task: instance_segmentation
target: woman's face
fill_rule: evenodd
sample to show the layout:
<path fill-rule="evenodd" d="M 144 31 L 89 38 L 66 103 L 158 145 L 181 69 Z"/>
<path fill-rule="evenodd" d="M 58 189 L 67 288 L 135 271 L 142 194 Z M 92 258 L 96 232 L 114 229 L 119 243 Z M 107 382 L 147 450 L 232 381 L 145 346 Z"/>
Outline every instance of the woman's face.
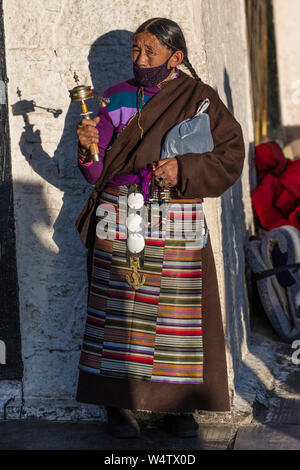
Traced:
<path fill-rule="evenodd" d="M 170 56 L 172 52 L 159 42 L 159 40 L 152 34 L 148 32 L 141 32 L 134 37 L 132 49 L 132 58 L 135 63 L 141 67 L 147 68 L 151 67 L 155 67 L 160 65 L 164 63 Z M 172 65 L 172 58 L 168 66 L 174 67 L 177 65 Z"/>

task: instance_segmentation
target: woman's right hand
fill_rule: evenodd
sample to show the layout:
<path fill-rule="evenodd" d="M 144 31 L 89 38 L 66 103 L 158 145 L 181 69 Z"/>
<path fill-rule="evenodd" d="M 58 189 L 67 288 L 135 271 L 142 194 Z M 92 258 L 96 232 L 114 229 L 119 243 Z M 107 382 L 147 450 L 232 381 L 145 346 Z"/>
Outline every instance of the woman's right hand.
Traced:
<path fill-rule="evenodd" d="M 82 149 L 89 150 L 91 144 L 98 144 L 99 140 L 99 135 L 98 131 L 96 127 L 97 125 L 100 121 L 100 117 L 98 116 L 95 118 L 90 120 L 84 118 L 77 126 L 77 135 Z"/>

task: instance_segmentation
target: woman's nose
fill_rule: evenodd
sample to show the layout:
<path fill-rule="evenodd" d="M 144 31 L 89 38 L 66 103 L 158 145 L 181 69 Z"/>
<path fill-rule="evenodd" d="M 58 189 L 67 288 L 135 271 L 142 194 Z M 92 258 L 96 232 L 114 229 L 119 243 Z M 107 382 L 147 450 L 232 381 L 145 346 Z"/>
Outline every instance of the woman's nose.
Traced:
<path fill-rule="evenodd" d="M 146 66 L 147 64 L 147 56 L 144 51 L 141 51 L 137 57 L 135 63 L 140 66 Z"/>

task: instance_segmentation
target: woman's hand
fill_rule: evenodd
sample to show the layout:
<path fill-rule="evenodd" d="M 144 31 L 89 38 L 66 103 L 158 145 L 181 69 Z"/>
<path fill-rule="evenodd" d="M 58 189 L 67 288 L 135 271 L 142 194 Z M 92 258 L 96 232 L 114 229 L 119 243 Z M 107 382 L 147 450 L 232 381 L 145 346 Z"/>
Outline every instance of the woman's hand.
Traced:
<path fill-rule="evenodd" d="M 178 164 L 176 158 L 169 158 L 165 160 L 160 160 L 157 167 L 154 171 L 155 178 L 158 185 L 163 186 L 172 187 L 177 185 L 178 181 Z M 162 177 L 164 179 L 158 179 Z"/>
<path fill-rule="evenodd" d="M 86 119 L 82 119 L 82 120 L 77 126 L 77 134 L 80 144 L 82 150 L 86 153 L 89 149 L 91 144 L 98 144 L 99 139 L 99 135 L 98 131 L 96 127 L 100 121 L 100 117 L 97 117 L 91 120 Z"/>

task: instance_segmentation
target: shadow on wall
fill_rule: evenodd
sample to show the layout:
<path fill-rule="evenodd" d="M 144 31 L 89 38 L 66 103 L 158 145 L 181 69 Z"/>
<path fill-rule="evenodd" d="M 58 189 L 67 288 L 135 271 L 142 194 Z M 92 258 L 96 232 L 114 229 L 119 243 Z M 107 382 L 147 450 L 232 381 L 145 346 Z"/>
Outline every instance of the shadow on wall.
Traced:
<path fill-rule="evenodd" d="M 284 146 L 289 146 L 291 155 L 287 155 L 288 158 L 292 158 L 294 160 L 300 158 L 300 125 L 296 125 L 294 126 L 287 126 L 283 127 L 283 131 L 282 129 L 284 140 Z"/>
<path fill-rule="evenodd" d="M 92 188 L 83 178 L 77 166 L 76 151 L 77 143 L 76 126 L 80 119 L 80 103 L 73 103 L 67 111 L 63 133 L 53 157 L 45 152 L 42 145 L 40 130 L 34 130 L 34 125 L 30 124 L 29 112 L 33 113 L 35 108 L 31 101 L 18 100 L 16 104 L 18 113 L 22 115 L 24 120 L 24 129 L 19 142 L 22 154 L 33 170 L 53 187 L 53 191 L 58 190 L 62 192 L 63 196 L 61 209 L 53 225 L 51 221 L 52 214 L 50 210 L 51 187 L 49 187 L 49 199 L 45 200 L 45 189 L 41 186 L 24 183 L 17 193 L 26 199 L 27 213 L 22 220 L 22 232 L 25 241 L 21 251 L 26 254 L 21 261 L 28 285 L 32 287 L 26 294 L 24 309 L 28 311 L 23 329 L 28 337 L 34 337 L 35 344 L 27 345 L 27 349 L 39 351 L 42 336 L 45 335 L 47 347 L 58 354 L 50 363 L 54 373 L 49 372 L 48 379 L 52 376 L 51 395 L 55 399 L 58 393 L 74 398 L 77 381 L 77 364 L 74 358 L 79 359 L 78 347 L 81 343 L 86 312 L 86 306 L 87 284 L 85 267 L 82 263 L 83 248 L 75 227 L 75 221 Z M 240 312 L 236 312 L 236 305 L 246 305 L 244 286 L 244 267 L 243 257 L 238 257 L 237 247 L 241 247 L 246 237 L 244 210 L 242 199 L 242 184 L 240 179 L 221 197 L 222 217 L 223 245 L 226 292 L 226 336 L 231 339 L 229 346 L 234 359 L 240 357 L 244 334 L 243 323 Z M 132 76 L 131 57 L 132 32 L 117 30 L 108 33 L 97 39 L 92 46 L 88 57 L 92 83 L 97 94 L 101 95 L 106 88 Z M 50 396 L 49 382 L 42 382 L 45 375 L 39 375 L 34 393 L 40 396 Z M 45 245 L 37 231 L 38 225 L 44 226 L 44 230 L 51 230 L 53 226 L 53 248 Z M 229 77 L 225 69 L 224 74 L 224 88 L 227 98 L 227 105 L 230 111 L 234 112 Z M 89 110 L 96 112 L 98 104 L 90 100 Z M 60 110 L 45 110 L 55 117 L 59 116 Z M 41 311 L 33 305 L 35 298 L 40 299 Z M 34 360 L 32 353 L 23 359 L 30 361 Z M 72 378 L 72 384 L 66 388 L 69 374 Z M 249 165 L 252 155 L 251 146 L 248 153 Z M 42 288 L 35 279 L 44 280 Z M 242 368 L 234 361 L 236 372 Z M 31 323 L 30 310 L 34 316 L 34 324 Z M 28 246 L 34 247 L 32 253 L 28 253 Z M 46 365 L 49 370 L 49 361 L 46 356 Z M 43 305 L 43 298 L 47 298 L 47 303 Z M 20 199 L 15 204 L 24 204 Z M 35 335 L 30 334 L 35 327 Z M 30 367 L 32 375 L 35 367 Z M 64 315 L 57 315 L 58 310 Z M 64 372 L 57 375 L 57 370 Z M 61 333 L 57 340 L 57 332 Z M 65 367 L 58 367 L 61 363 Z M 238 374 L 234 374 L 237 381 Z"/>
<path fill-rule="evenodd" d="M 43 149 L 39 130 L 34 130 L 34 126 L 29 123 L 29 112 L 34 111 L 37 106 L 27 109 L 31 102 L 22 100 L 15 103 L 13 110 L 17 108 L 17 113 L 23 115 L 25 125 L 20 140 L 20 147 L 22 153 L 34 171 L 50 184 L 56 188 L 64 192 L 63 203 L 59 216 L 55 222 L 53 238 L 60 251 L 66 252 L 68 248 L 66 233 L 70 224 L 74 224 L 78 211 L 74 206 L 74 196 L 78 191 L 78 181 L 86 189 L 80 188 L 79 193 L 86 192 L 91 188 L 82 177 L 77 165 L 77 146 L 76 125 L 81 119 L 80 115 L 81 111 L 80 103 L 72 103 L 67 111 L 63 133 L 53 157 L 47 154 Z M 117 30 L 108 33 L 97 39 L 91 47 L 88 59 L 92 83 L 95 90 L 99 96 L 108 87 L 115 83 L 126 79 L 132 75 L 131 58 L 131 48 L 132 32 Z M 96 112 L 98 105 L 96 100 L 89 100 L 89 110 Z M 51 112 L 55 118 L 60 114 L 62 110 L 52 110 L 46 107 L 46 111 Z M 82 201 L 86 199 L 85 194 Z"/>
<path fill-rule="evenodd" d="M 77 148 L 76 125 L 80 119 L 80 103 L 73 103 L 67 111 L 63 133 L 53 157 L 45 152 L 42 145 L 40 129 L 35 130 L 30 120 L 36 106 L 33 101 L 25 101 L 19 99 L 15 105 L 15 113 L 24 116 L 24 130 L 19 143 L 22 154 L 33 170 L 49 184 L 47 198 L 44 186 L 24 183 L 17 192 L 20 196 L 18 204 L 24 204 L 21 199 L 26 199 L 26 204 L 29 208 L 28 213 L 22 217 L 24 241 L 21 252 L 26 254 L 21 261 L 21 272 L 25 279 L 23 283 L 24 310 L 23 327 L 24 337 L 30 338 L 31 343 L 26 345 L 24 360 L 27 366 L 26 395 L 31 396 L 59 398 L 74 398 L 77 385 L 79 352 L 78 348 L 82 343 L 84 322 L 86 317 L 87 281 L 85 267 L 81 265 L 84 251 L 75 227 L 75 221 L 92 188 L 83 178 L 77 166 Z M 106 88 L 132 76 L 131 47 L 132 33 L 125 31 L 113 31 L 97 39 L 92 46 L 88 57 L 92 83 L 97 94 L 101 95 Z M 51 191 L 60 190 L 63 194 L 62 207 L 53 225 L 52 220 Z M 46 246 L 37 230 L 39 226 L 46 232 L 53 229 L 53 246 Z M 56 118 L 60 114 L 60 110 L 44 109 Z M 96 111 L 98 105 L 96 101 L 92 104 L 92 99 L 89 103 L 89 110 Z M 43 374 L 35 375 L 35 370 L 45 369 L 48 377 Z M 28 253 L 28 246 L 34 247 L 32 253 Z"/>
<path fill-rule="evenodd" d="M 40 130 L 34 127 L 34 111 L 39 107 L 34 100 L 22 100 L 22 83 L 18 84 L 16 103 L 12 105 L 13 115 L 22 115 L 24 122 L 24 129 L 19 143 L 22 154 L 34 172 L 43 178 L 50 185 L 46 188 L 41 184 L 20 183 L 15 187 L 16 205 L 19 209 L 19 244 L 22 255 L 19 260 L 19 272 L 22 277 L 23 290 L 22 295 L 24 304 L 23 334 L 32 341 L 25 344 L 24 360 L 42 362 L 43 358 L 38 356 L 42 346 L 59 355 L 51 360 L 53 372 L 47 363 L 48 379 L 43 374 L 38 377 L 34 377 L 34 370 L 40 370 L 43 365 L 35 363 L 35 367 L 29 367 L 31 384 L 27 390 L 28 394 L 57 397 L 62 393 L 68 398 L 73 398 L 76 385 L 77 363 L 75 362 L 66 367 L 58 367 L 65 362 L 69 363 L 68 355 L 71 350 L 78 357 L 78 344 L 82 341 L 84 320 L 86 316 L 87 282 L 86 266 L 82 262 L 85 251 L 75 227 L 75 221 L 92 190 L 92 186 L 85 181 L 77 166 L 77 144 L 76 127 L 80 119 L 81 108 L 79 103 L 71 103 L 66 114 L 63 132 L 53 156 L 49 154 L 43 148 Z M 91 47 L 88 58 L 93 87 L 98 95 L 111 85 L 132 76 L 131 55 L 132 32 L 117 29 L 108 33 L 97 39 Z M 58 109 L 44 108 L 44 113 L 49 113 L 45 119 L 45 125 L 52 125 L 52 119 L 58 117 L 62 111 Z M 97 111 L 98 104 L 96 100 L 89 100 L 89 110 Z M 72 386 L 68 388 L 68 378 L 71 374 L 73 378 Z M 66 376 L 57 374 L 57 370 L 65 370 Z M 48 233 L 53 230 L 53 235 L 50 244 Z M 37 357 L 33 357 L 32 351 L 36 351 Z M 42 233 L 47 234 L 44 242 Z M 49 380 L 53 375 L 53 381 Z"/>
<path fill-rule="evenodd" d="M 300 125 L 296 125 L 294 126 L 286 126 L 283 128 L 284 138 L 284 144 L 287 145 L 292 143 L 296 140 L 299 140 L 300 138 Z"/>
<path fill-rule="evenodd" d="M 226 326 L 225 324 L 226 335 L 233 362 L 234 374 L 235 381 L 241 366 L 241 345 L 243 344 L 244 332 L 244 323 L 248 329 L 248 321 L 246 308 L 247 300 L 245 296 L 244 275 L 245 268 L 244 261 L 244 253 L 239 253 L 244 244 L 244 240 L 251 235 L 246 233 L 245 219 L 242 184 L 241 177 L 221 196 L 221 206 L 222 248 L 224 264 L 225 294 Z M 234 115 L 234 108 L 229 76 L 225 67 L 224 72 L 224 90 L 229 111 Z M 249 168 L 252 157 L 251 145 L 248 152 Z"/>
<path fill-rule="evenodd" d="M 36 312 L 35 323 L 31 324 L 28 316 L 28 322 L 25 326 L 29 330 L 36 324 L 34 339 L 37 345 L 30 345 L 30 349 L 38 348 L 41 335 L 49 335 L 49 349 L 63 352 L 63 346 L 59 347 L 51 338 L 55 337 L 55 330 L 64 332 L 61 339 L 74 353 L 78 352 L 78 345 L 74 345 L 74 339 L 78 340 L 82 338 L 86 309 L 77 297 L 84 288 L 87 293 L 86 274 L 82 262 L 83 249 L 75 227 L 75 220 L 88 196 L 92 187 L 86 183 L 77 167 L 76 150 L 77 145 L 76 126 L 80 119 L 80 103 L 73 103 L 67 111 L 63 133 L 53 157 L 45 152 L 42 145 L 40 130 L 34 130 L 34 125 L 29 122 L 36 107 L 35 102 L 22 100 L 18 91 L 19 97 L 13 108 L 14 114 L 22 115 L 24 120 L 24 130 L 20 139 L 21 152 L 31 168 L 52 186 L 63 193 L 62 206 L 53 226 L 53 240 L 57 249 L 45 246 L 37 234 L 36 227 L 41 224 L 46 231 L 52 228 L 51 215 L 48 209 L 49 201 L 44 199 L 42 186 L 24 184 L 19 192 L 25 197 L 30 208 L 27 214 L 23 230 L 25 242 L 22 252 L 28 251 L 28 243 L 36 248 L 29 258 L 35 262 L 37 275 L 46 281 L 47 292 L 42 293 L 49 301 L 42 311 L 34 306 L 34 299 L 39 299 L 42 306 L 42 298 L 37 286 L 30 290 L 31 303 L 28 295 L 26 308 Z M 240 298 L 243 265 L 237 258 L 236 246 L 242 246 L 240 238 L 244 232 L 239 226 L 243 210 L 241 180 L 240 180 L 222 196 L 222 221 L 226 275 L 226 293 L 232 292 L 232 297 L 226 299 L 227 323 L 232 344 L 238 348 L 241 342 L 233 339 L 242 338 L 243 332 L 241 320 L 232 318 L 236 302 L 242 303 L 246 300 Z M 132 76 L 131 55 L 132 32 L 118 30 L 109 32 L 96 40 L 91 47 L 88 58 L 92 84 L 97 94 L 101 95 L 106 88 Z M 224 71 L 224 86 L 230 111 L 234 112 L 228 73 Z M 27 270 L 29 259 L 25 256 L 23 269 L 30 282 L 35 273 Z M 89 103 L 89 110 L 97 112 L 98 103 L 92 99 Z M 44 109 L 56 118 L 60 115 L 61 110 Z M 62 319 L 55 312 L 58 306 L 65 312 Z M 47 393 L 47 384 L 40 383 L 41 394 Z M 78 273 L 81 273 L 81 281 L 83 285 L 78 288 Z M 58 377 L 62 388 L 66 378 Z M 234 357 L 239 357 L 239 351 L 232 351 Z M 42 320 L 42 316 L 48 316 L 45 324 Z M 38 325 L 46 325 L 45 331 Z M 38 266 L 43 259 L 43 267 Z M 70 365 L 76 370 L 76 364 Z M 238 265 L 240 272 L 235 272 Z"/>
<path fill-rule="evenodd" d="M 224 193 L 221 198 L 222 213 L 221 218 L 224 263 L 226 320 L 225 333 L 233 360 L 234 374 L 234 386 L 237 393 L 248 402 L 255 386 L 255 395 L 253 407 L 254 416 L 256 421 L 269 425 L 265 420 L 267 409 L 261 397 L 265 396 L 267 401 L 279 398 L 275 392 L 268 390 L 255 371 L 248 366 L 244 361 L 240 361 L 242 350 L 242 346 L 247 340 L 247 349 L 262 363 L 266 358 L 255 353 L 252 334 L 257 329 L 255 322 L 260 313 L 261 317 L 257 319 L 264 324 L 264 332 L 269 340 L 273 341 L 277 348 L 280 343 L 280 350 L 286 354 L 290 351 L 290 346 L 284 343 L 266 320 L 264 311 L 254 312 L 253 307 L 257 308 L 258 304 L 249 304 L 250 315 L 255 316 L 254 322 L 249 319 L 246 309 L 237 310 L 237 306 L 247 305 L 247 296 L 249 300 L 254 299 L 253 292 L 249 292 L 246 282 L 248 275 L 244 251 L 238 258 L 238 249 L 244 246 L 251 235 L 245 225 L 245 214 L 243 202 L 243 194 L 241 177 L 237 182 Z M 224 73 L 224 89 L 226 96 L 228 108 L 233 115 L 234 110 L 229 76 L 225 68 Z M 249 166 L 250 186 L 252 181 L 255 186 L 256 176 L 253 180 L 253 159 L 254 143 L 250 143 L 246 156 Z M 286 434 L 291 433 L 287 426 Z M 265 363 L 271 372 L 269 365 Z M 262 328 L 259 326 L 258 331 Z"/>

